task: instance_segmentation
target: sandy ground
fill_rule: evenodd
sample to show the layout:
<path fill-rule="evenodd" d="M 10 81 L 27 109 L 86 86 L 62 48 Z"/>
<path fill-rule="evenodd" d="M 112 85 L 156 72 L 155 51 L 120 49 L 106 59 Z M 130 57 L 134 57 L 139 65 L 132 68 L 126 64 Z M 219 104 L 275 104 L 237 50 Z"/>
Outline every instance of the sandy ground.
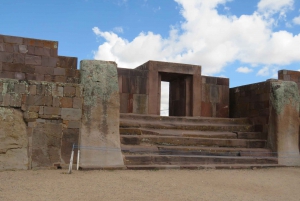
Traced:
<path fill-rule="evenodd" d="M 53 200 L 85 200 L 89 201 L 100 200 L 156 200 L 169 201 L 184 200 L 235 200 L 244 201 L 248 200 L 293 201 L 300 201 L 300 168 L 272 168 L 270 169 L 242 170 L 175 170 L 141 171 L 120 170 L 112 171 L 73 171 L 72 175 L 66 174 L 66 170 L 43 170 L 21 171 L 12 171 L 0 172 L 0 201 L 17 201 L 28 200 L 32 201 Z"/>

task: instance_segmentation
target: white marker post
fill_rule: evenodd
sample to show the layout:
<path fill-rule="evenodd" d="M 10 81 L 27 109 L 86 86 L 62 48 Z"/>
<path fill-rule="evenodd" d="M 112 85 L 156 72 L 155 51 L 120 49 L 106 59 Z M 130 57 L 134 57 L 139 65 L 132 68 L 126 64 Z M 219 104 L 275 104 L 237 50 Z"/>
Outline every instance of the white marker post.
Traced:
<path fill-rule="evenodd" d="M 77 161 L 77 170 L 79 170 L 79 166 L 80 154 L 80 150 L 78 146 L 78 150 Z"/>
<path fill-rule="evenodd" d="M 74 144 L 73 144 L 71 156 L 70 161 L 68 174 L 71 174 L 72 170 L 73 161 L 74 151 Z"/>

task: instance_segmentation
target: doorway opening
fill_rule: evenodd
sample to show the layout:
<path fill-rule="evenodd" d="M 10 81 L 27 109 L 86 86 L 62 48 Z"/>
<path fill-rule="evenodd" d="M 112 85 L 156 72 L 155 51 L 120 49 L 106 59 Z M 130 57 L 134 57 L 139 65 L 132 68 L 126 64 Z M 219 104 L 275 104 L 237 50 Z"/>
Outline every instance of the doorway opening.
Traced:
<path fill-rule="evenodd" d="M 169 91 L 170 83 L 166 81 L 161 81 L 161 90 L 160 95 L 161 93 L 160 100 L 160 116 L 169 116 Z"/>

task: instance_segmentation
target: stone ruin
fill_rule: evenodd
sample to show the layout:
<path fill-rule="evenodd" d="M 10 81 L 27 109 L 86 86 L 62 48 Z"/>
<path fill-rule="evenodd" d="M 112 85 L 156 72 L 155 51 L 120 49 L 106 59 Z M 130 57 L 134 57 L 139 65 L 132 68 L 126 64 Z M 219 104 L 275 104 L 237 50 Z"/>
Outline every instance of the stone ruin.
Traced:
<path fill-rule="evenodd" d="M 80 62 L 80 70 L 77 70 L 77 57 L 58 56 L 58 42 L 10 36 L 0 35 L 0 170 L 43 168 L 55 167 L 60 168 L 68 165 L 73 144 L 79 145 L 81 151 L 79 165 L 82 169 L 117 168 L 137 169 L 166 168 L 183 168 L 196 169 L 210 167 L 229 168 L 233 167 L 292 166 L 300 164 L 299 151 L 299 102 L 300 72 L 285 70 L 278 71 L 278 79 L 233 88 L 229 88 L 229 79 L 201 75 L 201 66 L 155 61 L 149 61 L 134 69 L 118 68 L 116 63 L 108 61 L 84 60 Z M 170 83 L 169 98 L 169 117 L 160 117 L 161 80 Z M 73 161 L 77 163 L 77 150 Z"/>

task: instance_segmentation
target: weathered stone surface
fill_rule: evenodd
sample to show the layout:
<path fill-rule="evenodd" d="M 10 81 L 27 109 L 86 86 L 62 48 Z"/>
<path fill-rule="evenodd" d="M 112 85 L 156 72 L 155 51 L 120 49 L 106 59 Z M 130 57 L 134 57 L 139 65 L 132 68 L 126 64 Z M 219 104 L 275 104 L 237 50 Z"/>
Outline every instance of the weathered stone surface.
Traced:
<path fill-rule="evenodd" d="M 85 60 L 81 62 L 81 83 L 84 88 L 84 105 L 80 143 L 81 148 L 80 163 L 80 167 L 95 167 L 120 166 L 124 165 L 120 147 L 119 122 L 119 114 L 120 104 L 116 63 L 104 61 L 89 61 Z"/>
<path fill-rule="evenodd" d="M 32 167 L 46 167 L 53 166 L 53 163 L 60 163 L 61 161 L 61 151 L 62 129 L 62 124 L 50 123 L 37 123 L 36 127 L 33 129 L 32 138 Z"/>
<path fill-rule="evenodd" d="M 28 142 L 26 130 L 26 124 L 23 119 L 23 115 L 21 111 L 0 107 L 0 170 L 19 169 L 28 169 L 28 153 L 27 155 Z"/>
<path fill-rule="evenodd" d="M 134 94 L 133 97 L 133 113 L 138 114 L 147 114 L 148 112 L 148 96 L 145 94 Z"/>
<path fill-rule="evenodd" d="M 299 105 L 300 99 L 297 84 L 293 82 L 285 81 L 276 81 L 271 83 L 271 91 L 270 104 L 271 108 L 270 112 L 269 121 L 268 143 L 270 147 L 273 151 L 278 152 L 278 163 L 281 165 L 300 165 L 300 159 L 298 141 L 299 143 Z"/>
<path fill-rule="evenodd" d="M 61 150 L 61 154 L 62 162 L 65 163 L 69 163 L 70 161 L 70 157 L 72 150 L 73 144 L 77 145 L 78 144 L 79 134 L 79 129 L 63 129 L 62 145 Z M 77 163 L 77 150 L 75 150 L 74 155 L 73 162 L 76 163 Z"/>
<path fill-rule="evenodd" d="M 62 108 L 61 111 L 61 116 L 63 120 L 72 120 L 77 121 L 75 120 L 80 120 L 82 116 L 82 111 L 81 109 L 67 108 Z"/>

